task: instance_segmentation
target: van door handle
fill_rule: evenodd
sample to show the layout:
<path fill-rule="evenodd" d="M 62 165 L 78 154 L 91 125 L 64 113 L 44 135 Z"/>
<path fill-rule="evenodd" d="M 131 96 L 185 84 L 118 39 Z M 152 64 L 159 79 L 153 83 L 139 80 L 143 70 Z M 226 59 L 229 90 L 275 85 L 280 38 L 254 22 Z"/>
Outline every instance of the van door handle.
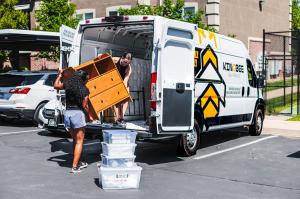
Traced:
<path fill-rule="evenodd" d="M 250 93 L 250 87 L 247 87 L 247 97 L 249 97 Z"/>
<path fill-rule="evenodd" d="M 181 93 L 183 93 L 185 90 L 185 83 L 176 83 L 176 92 Z"/>
<path fill-rule="evenodd" d="M 244 95 L 245 90 L 243 86 L 242 88 L 242 98 Z"/>

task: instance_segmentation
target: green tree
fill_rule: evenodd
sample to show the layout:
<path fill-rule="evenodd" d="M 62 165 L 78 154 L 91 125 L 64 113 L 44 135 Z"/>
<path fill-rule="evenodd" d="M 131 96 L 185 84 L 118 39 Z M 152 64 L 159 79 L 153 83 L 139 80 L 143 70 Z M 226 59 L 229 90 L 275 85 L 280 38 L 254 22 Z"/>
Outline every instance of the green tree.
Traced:
<path fill-rule="evenodd" d="M 141 5 L 137 4 L 137 5 L 128 9 L 126 9 L 120 8 L 118 11 L 120 15 L 156 15 L 161 16 L 172 19 L 188 22 L 192 23 L 197 24 L 199 28 L 201 28 L 212 31 L 216 32 L 215 28 L 210 27 L 203 23 L 202 18 L 202 17 L 204 13 L 202 10 L 197 10 L 199 11 L 195 13 L 189 12 L 183 13 L 184 4 L 185 0 L 177 0 L 174 4 L 172 0 L 164 0 L 162 5 L 157 6 Z"/>
<path fill-rule="evenodd" d="M 299 30 L 300 28 L 300 13 L 299 0 L 293 0 L 292 5 L 292 30 Z"/>
<path fill-rule="evenodd" d="M 14 7 L 17 4 L 18 0 L 0 0 L 0 29 L 28 29 L 28 14 L 20 10 L 15 10 Z M 2 68 L 3 63 L 8 60 L 9 51 L 0 50 L 0 68 Z"/>
<path fill-rule="evenodd" d="M 39 25 L 38 25 L 36 29 L 39 30 L 54 32 L 59 32 L 59 30 L 60 26 L 64 24 L 65 25 L 74 28 L 76 27 L 79 21 L 78 19 L 74 17 L 76 6 L 75 4 L 71 3 L 67 0 L 42 0 L 40 8 L 35 12 L 35 16 Z M 57 47 L 51 47 L 52 52 L 43 52 L 39 53 L 39 57 L 54 61 L 58 61 L 59 57 L 59 48 Z"/>

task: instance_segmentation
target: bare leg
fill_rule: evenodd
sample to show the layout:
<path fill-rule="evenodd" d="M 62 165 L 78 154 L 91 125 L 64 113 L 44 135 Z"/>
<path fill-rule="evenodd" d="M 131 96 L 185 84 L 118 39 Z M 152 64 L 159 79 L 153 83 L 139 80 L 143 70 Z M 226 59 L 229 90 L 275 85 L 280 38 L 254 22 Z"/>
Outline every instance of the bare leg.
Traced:
<path fill-rule="evenodd" d="M 123 103 L 121 105 L 121 109 L 122 111 L 121 110 L 122 116 L 122 118 L 123 120 L 128 107 L 128 102 Z M 128 88 L 127 86 L 128 94 L 130 91 L 129 86 Z"/>
<path fill-rule="evenodd" d="M 118 106 L 115 105 L 114 108 L 114 109 L 115 112 L 118 120 L 119 116 Z"/>
<path fill-rule="evenodd" d="M 76 142 L 74 134 L 74 129 L 68 129 L 68 131 L 70 134 L 72 138 L 73 142 L 72 145 L 73 143 L 72 151 L 74 155 L 75 146 Z"/>
<path fill-rule="evenodd" d="M 124 119 L 125 114 L 128 107 L 128 102 L 126 102 L 122 104 L 122 119 Z"/>
<path fill-rule="evenodd" d="M 122 112 L 121 107 L 122 105 L 121 104 L 117 104 L 115 107 L 115 111 L 117 116 L 117 121 L 122 118 Z"/>
<path fill-rule="evenodd" d="M 123 104 L 120 104 L 119 107 L 119 117 L 118 115 L 119 119 L 123 119 Z"/>
<path fill-rule="evenodd" d="M 80 159 L 83 147 L 83 143 L 85 132 L 84 134 L 84 129 L 82 128 L 78 128 L 80 129 L 74 129 L 74 132 L 72 133 L 75 138 L 75 140 L 74 155 L 73 160 L 72 167 L 77 167 L 78 163 Z"/>

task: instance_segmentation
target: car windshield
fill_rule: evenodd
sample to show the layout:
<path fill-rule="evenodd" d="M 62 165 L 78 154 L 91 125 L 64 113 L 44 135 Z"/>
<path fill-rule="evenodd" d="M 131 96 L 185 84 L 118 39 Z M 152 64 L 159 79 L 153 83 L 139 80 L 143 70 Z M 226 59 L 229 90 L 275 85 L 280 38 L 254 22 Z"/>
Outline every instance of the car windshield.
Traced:
<path fill-rule="evenodd" d="M 7 74 L 3 75 L 0 75 L 0 87 L 8 87 L 23 86 L 35 84 L 43 75 L 16 75 Z"/>

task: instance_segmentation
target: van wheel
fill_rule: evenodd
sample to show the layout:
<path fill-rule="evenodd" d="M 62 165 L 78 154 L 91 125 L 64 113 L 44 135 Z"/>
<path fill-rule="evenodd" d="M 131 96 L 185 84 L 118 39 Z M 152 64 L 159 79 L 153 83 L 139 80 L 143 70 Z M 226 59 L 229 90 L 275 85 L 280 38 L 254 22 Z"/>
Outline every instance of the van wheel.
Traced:
<path fill-rule="evenodd" d="M 35 111 L 33 118 L 33 123 L 36 125 L 38 125 L 39 121 L 39 113 L 41 110 L 46 104 L 45 102 L 40 104 L 39 104 Z"/>
<path fill-rule="evenodd" d="M 257 109 L 255 113 L 253 124 L 249 126 L 249 134 L 252 136 L 259 136 L 261 134 L 263 126 L 263 114 L 261 109 Z"/>
<path fill-rule="evenodd" d="M 194 127 L 192 131 L 187 133 L 181 136 L 180 141 L 178 147 L 178 154 L 182 156 L 191 156 L 195 154 L 200 145 L 200 133 L 202 132 L 196 120 L 194 122 Z"/>

